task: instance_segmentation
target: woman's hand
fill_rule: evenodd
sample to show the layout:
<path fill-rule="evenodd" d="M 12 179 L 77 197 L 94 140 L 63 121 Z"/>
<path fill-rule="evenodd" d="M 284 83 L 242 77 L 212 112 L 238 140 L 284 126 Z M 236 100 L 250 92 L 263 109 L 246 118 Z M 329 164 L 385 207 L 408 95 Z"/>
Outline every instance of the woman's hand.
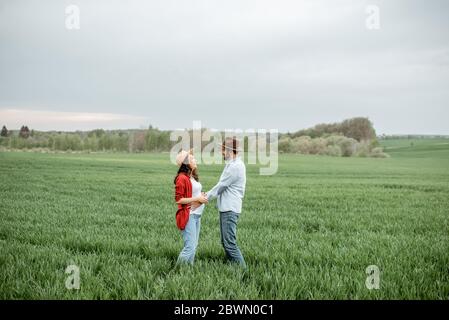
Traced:
<path fill-rule="evenodd" d="M 196 201 L 197 202 L 201 204 L 204 204 L 208 202 L 207 195 L 203 193 L 199 196 L 191 198 L 182 198 L 175 203 L 183 205 L 189 204 L 193 205 Z"/>
<path fill-rule="evenodd" d="M 200 195 L 201 196 L 196 197 L 196 201 L 202 204 L 207 203 L 208 201 L 207 197 L 204 193 Z"/>
<path fill-rule="evenodd" d="M 206 204 L 208 202 L 207 195 L 204 193 L 203 193 L 199 196 L 194 198 L 194 201 L 191 202 L 191 209 L 194 210 L 199 207 L 203 204 Z"/>

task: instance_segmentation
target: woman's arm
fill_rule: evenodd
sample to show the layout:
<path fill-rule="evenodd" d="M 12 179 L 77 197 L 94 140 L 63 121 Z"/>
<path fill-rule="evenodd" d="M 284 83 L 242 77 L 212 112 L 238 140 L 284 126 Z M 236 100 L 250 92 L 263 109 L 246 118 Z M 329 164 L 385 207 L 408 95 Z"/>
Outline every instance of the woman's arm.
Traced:
<path fill-rule="evenodd" d="M 193 202 L 206 203 L 207 203 L 207 199 L 204 195 L 200 195 L 200 196 L 189 198 L 182 198 L 175 202 L 178 204 L 189 204 Z"/>

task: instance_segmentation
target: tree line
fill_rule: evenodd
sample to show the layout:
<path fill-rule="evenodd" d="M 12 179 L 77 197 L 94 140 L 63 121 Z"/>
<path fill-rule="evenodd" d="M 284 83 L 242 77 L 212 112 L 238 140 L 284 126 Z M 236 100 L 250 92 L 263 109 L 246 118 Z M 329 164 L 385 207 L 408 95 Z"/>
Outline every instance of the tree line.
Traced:
<path fill-rule="evenodd" d="M 121 152 L 159 152 L 170 151 L 177 141 L 170 141 L 170 131 L 157 129 L 150 125 L 148 129 L 118 130 L 107 130 L 99 129 L 88 131 L 79 131 L 71 132 L 30 130 L 27 126 L 22 126 L 20 130 L 12 131 L 3 126 L 0 138 L 0 146 L 7 149 L 38 149 L 54 151 Z M 289 153 L 312 154 L 335 156 L 360 156 L 383 157 L 387 156 L 379 146 L 373 125 L 368 118 L 351 118 L 340 123 L 320 124 L 310 128 L 291 133 L 279 134 L 278 147 L 279 152 Z"/>
<path fill-rule="evenodd" d="M 89 131 L 62 132 L 60 131 L 45 131 L 29 130 L 27 126 L 22 126 L 21 130 L 15 131 L 9 130 L 3 125 L 0 140 L 0 146 L 10 149 L 39 149 L 55 151 L 80 151 L 103 152 L 107 151 L 118 152 L 152 152 L 169 151 L 175 142 L 170 142 L 170 131 L 163 131 L 151 126 L 147 129 L 121 130 L 109 130 L 97 129 Z"/>
<path fill-rule="evenodd" d="M 360 142 L 365 141 L 371 141 L 376 139 L 376 132 L 372 123 L 368 118 L 360 117 L 354 117 L 356 118 L 347 119 L 343 121 L 338 123 L 322 124 L 315 125 L 314 127 L 297 131 L 297 132 L 286 134 L 291 138 L 295 138 L 303 136 L 308 136 L 311 138 L 315 138 L 324 137 L 332 135 L 336 135 L 343 136 L 354 139 Z"/>

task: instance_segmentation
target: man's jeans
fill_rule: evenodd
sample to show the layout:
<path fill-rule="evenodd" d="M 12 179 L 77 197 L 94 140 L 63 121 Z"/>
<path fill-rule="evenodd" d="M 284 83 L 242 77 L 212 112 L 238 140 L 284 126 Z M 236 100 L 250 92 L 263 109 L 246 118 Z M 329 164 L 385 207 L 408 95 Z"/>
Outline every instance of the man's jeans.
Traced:
<path fill-rule="evenodd" d="M 221 238 L 222 244 L 226 254 L 227 259 L 233 262 L 239 263 L 242 267 L 246 268 L 246 264 L 241 252 L 237 244 L 237 234 L 236 236 L 237 228 L 237 222 L 239 218 L 239 214 L 231 211 L 225 212 L 220 212 L 220 224 Z"/>
<path fill-rule="evenodd" d="M 182 235 L 184 243 L 184 246 L 182 250 L 179 255 L 177 263 L 182 263 L 193 264 L 198 243 L 200 231 L 201 223 L 201 215 L 194 214 L 190 214 L 188 223 L 183 231 L 182 229 Z"/>

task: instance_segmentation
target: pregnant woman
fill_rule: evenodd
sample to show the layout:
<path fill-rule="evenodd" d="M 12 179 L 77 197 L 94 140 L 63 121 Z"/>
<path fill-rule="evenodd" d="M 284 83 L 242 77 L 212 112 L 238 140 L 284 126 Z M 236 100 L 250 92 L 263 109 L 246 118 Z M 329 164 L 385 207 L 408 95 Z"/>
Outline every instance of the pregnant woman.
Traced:
<path fill-rule="evenodd" d="M 201 215 L 204 208 L 204 204 L 207 203 L 207 199 L 201 192 L 202 187 L 199 181 L 197 165 L 193 154 L 186 151 L 181 151 L 177 156 L 176 161 L 179 168 L 177 175 L 174 180 L 175 186 L 175 200 L 178 205 L 176 216 L 177 227 L 181 230 L 184 246 L 178 257 L 178 263 L 182 263 L 193 264 L 199 237 L 201 221 Z M 192 209 L 192 203 L 194 206 Z"/>

